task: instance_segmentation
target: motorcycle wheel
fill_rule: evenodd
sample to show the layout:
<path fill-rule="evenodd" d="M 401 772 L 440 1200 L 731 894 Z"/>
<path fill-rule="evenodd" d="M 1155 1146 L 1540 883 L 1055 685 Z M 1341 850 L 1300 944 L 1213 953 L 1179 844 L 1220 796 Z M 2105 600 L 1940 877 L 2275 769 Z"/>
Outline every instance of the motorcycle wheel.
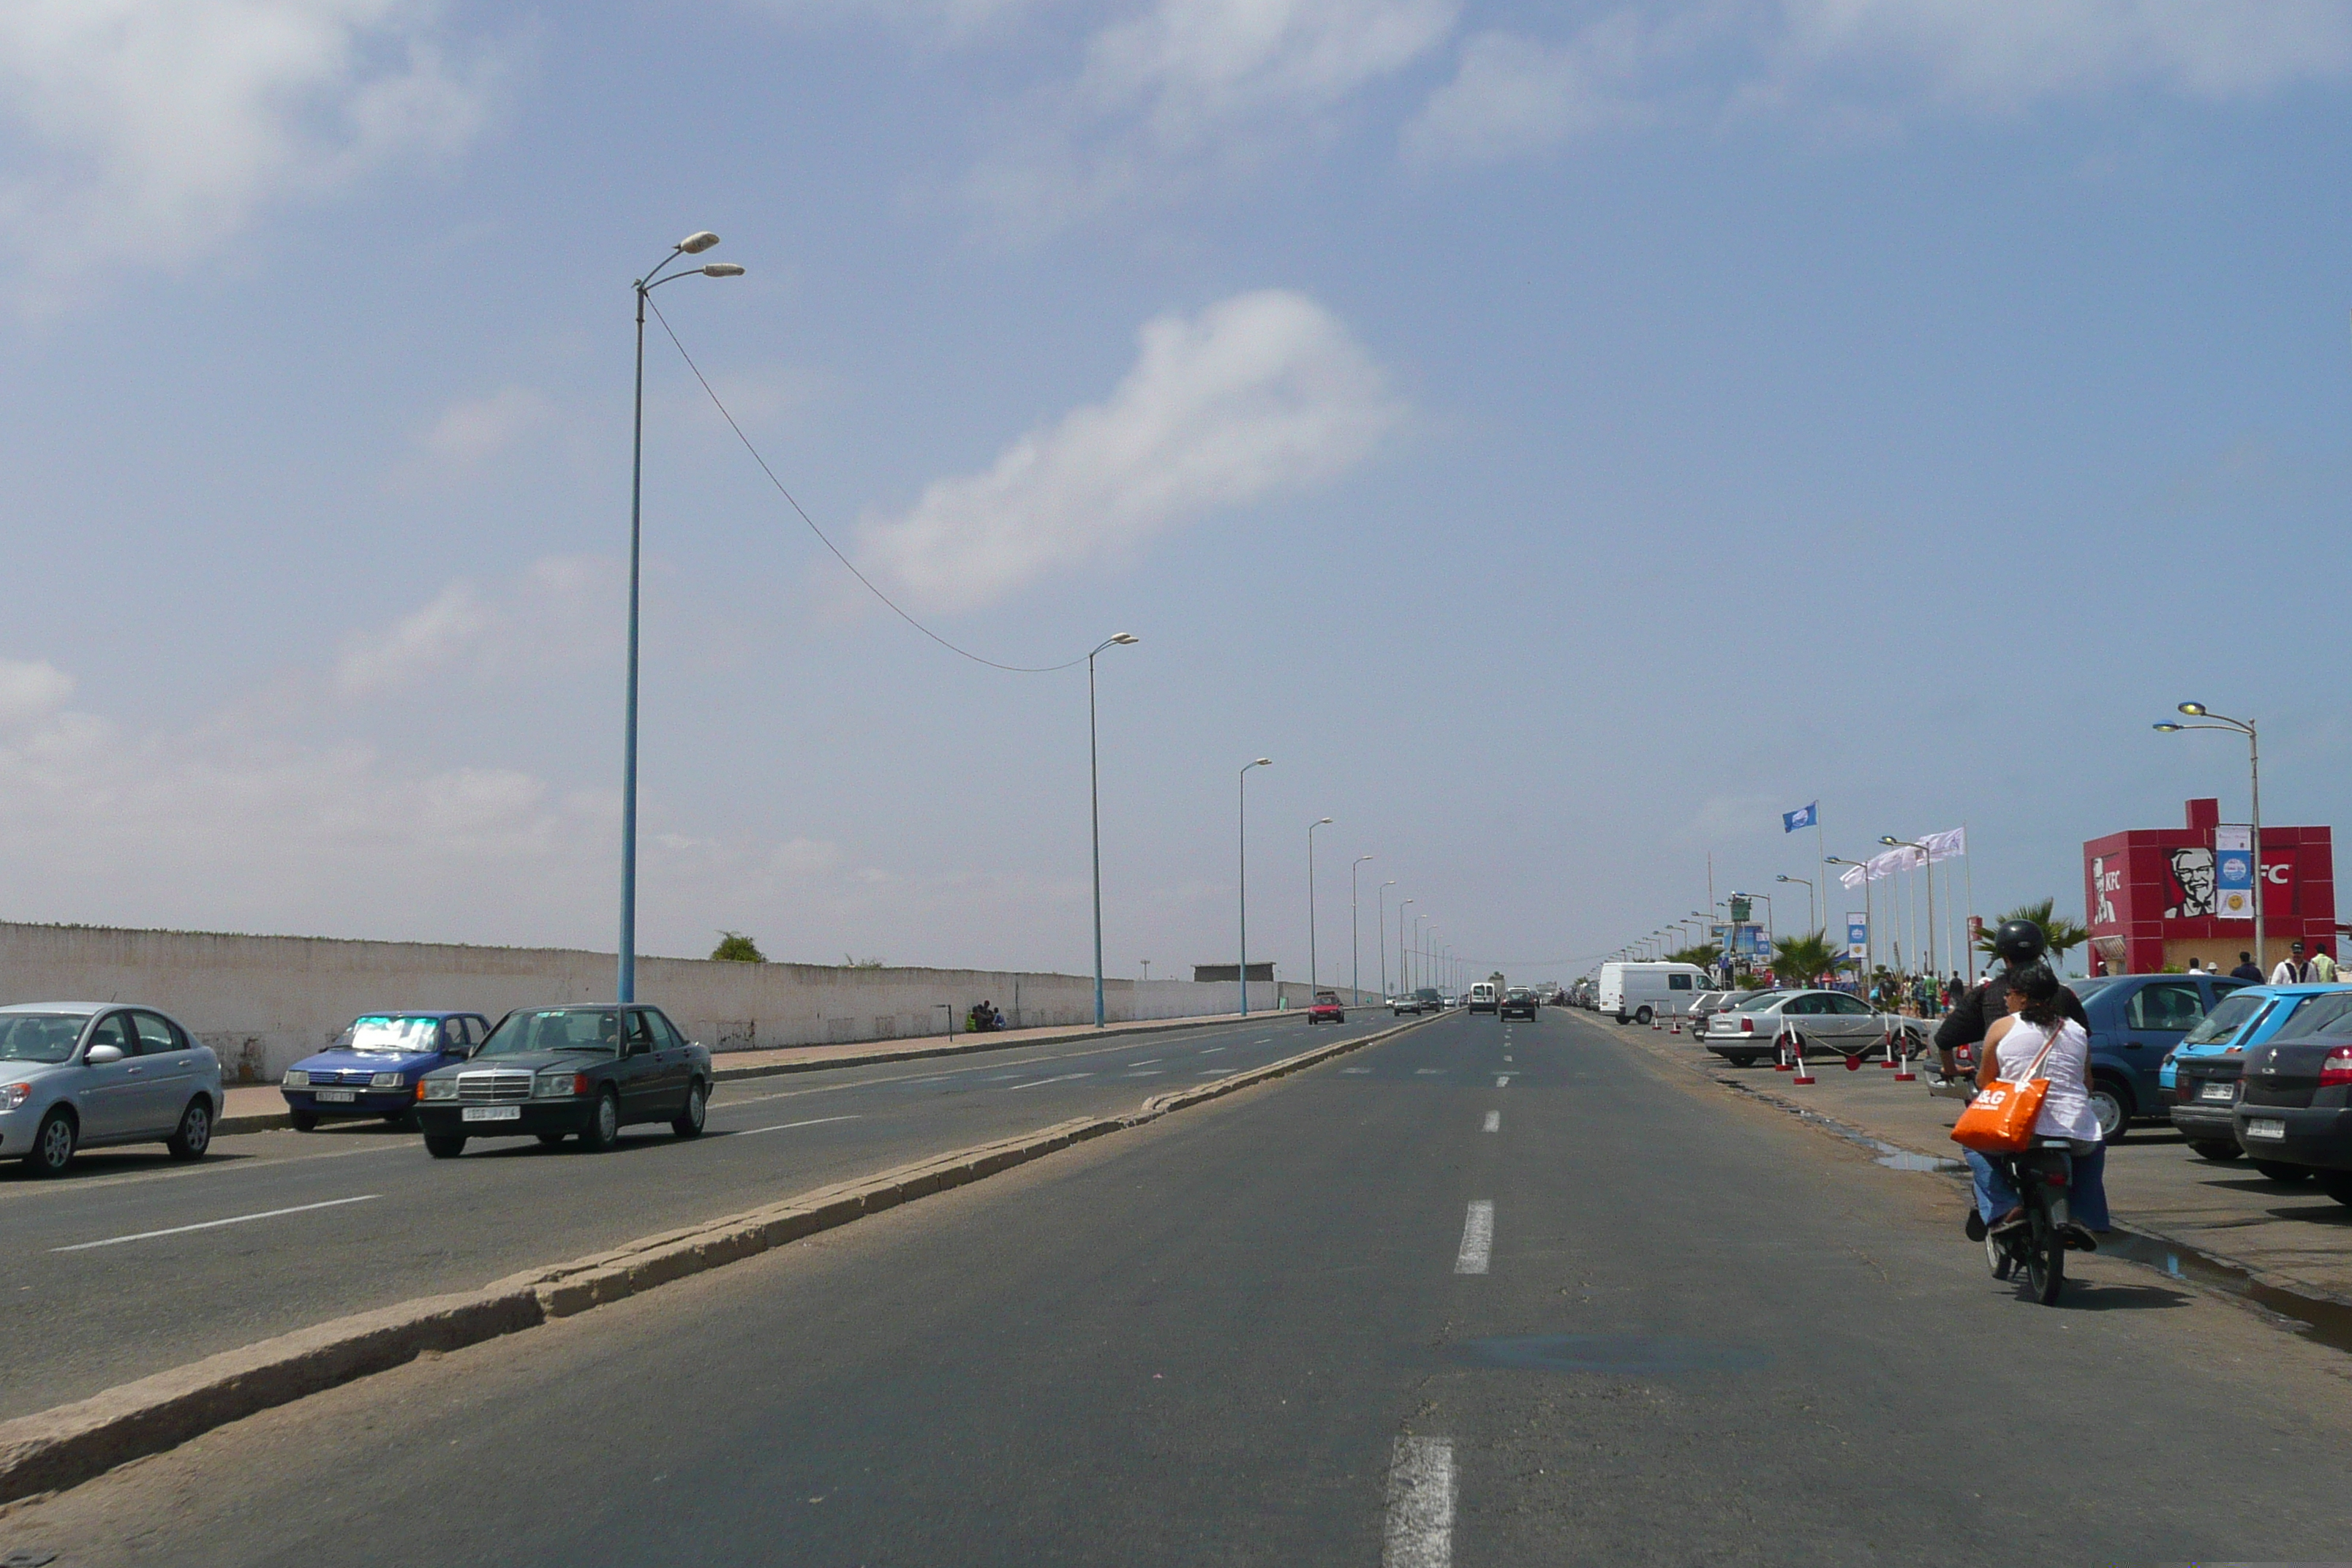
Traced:
<path fill-rule="evenodd" d="M 2004 1281 L 2010 1279 L 2014 1269 L 2014 1258 L 1999 1238 L 1988 1235 L 1983 1243 L 1989 1268 L 1994 1279 Z"/>
<path fill-rule="evenodd" d="M 2065 1248 L 2063 1233 L 2052 1223 L 2046 1211 L 2037 1206 L 2032 1215 L 2026 1247 L 2028 1285 L 2036 1300 L 2044 1306 L 2055 1305 L 2063 1286 Z"/>

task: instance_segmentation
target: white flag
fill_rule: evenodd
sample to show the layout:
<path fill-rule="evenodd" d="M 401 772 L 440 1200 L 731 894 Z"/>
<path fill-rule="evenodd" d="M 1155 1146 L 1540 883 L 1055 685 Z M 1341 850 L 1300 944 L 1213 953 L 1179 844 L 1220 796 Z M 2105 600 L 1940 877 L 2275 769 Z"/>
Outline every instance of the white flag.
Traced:
<path fill-rule="evenodd" d="M 1929 860 L 1938 862 L 1966 854 L 1965 827 L 1960 827 L 1943 833 L 1927 835 L 1920 841 L 1927 850 Z"/>
<path fill-rule="evenodd" d="M 1841 871 L 1839 879 L 1845 888 L 1851 889 L 1860 888 L 1868 875 L 1868 866 L 1850 866 Z"/>

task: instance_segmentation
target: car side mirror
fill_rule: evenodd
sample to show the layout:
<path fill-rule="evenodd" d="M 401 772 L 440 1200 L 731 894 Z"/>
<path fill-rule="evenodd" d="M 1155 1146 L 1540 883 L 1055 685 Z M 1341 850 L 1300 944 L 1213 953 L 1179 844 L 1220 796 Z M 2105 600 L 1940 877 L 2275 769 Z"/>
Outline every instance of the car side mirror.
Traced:
<path fill-rule="evenodd" d="M 124 1060 L 125 1052 L 120 1047 L 112 1045 L 100 1044 L 90 1047 L 85 1055 L 85 1064 L 93 1066 L 109 1065 Z"/>

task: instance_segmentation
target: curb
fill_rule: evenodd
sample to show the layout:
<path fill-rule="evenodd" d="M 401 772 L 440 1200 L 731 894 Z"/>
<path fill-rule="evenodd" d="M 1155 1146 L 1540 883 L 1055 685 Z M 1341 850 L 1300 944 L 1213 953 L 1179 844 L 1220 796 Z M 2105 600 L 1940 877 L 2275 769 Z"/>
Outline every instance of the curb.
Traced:
<path fill-rule="evenodd" d="M 822 1187 L 754 1210 L 641 1238 L 603 1253 L 513 1274 L 476 1291 L 424 1298 L 314 1325 L 114 1387 L 81 1401 L 0 1423 L 0 1504 L 77 1486 L 124 1463 L 170 1449 L 209 1430 L 434 1352 L 453 1351 L 592 1310 L 998 1173 L 1070 1147 L 1395 1037 L 1434 1020 L 1427 1015 L 1362 1037 L 1339 1040 L 1208 1084 L 1153 1096 L 1133 1113 L 1074 1119 L 1013 1137 L 932 1156 L 867 1177 Z"/>

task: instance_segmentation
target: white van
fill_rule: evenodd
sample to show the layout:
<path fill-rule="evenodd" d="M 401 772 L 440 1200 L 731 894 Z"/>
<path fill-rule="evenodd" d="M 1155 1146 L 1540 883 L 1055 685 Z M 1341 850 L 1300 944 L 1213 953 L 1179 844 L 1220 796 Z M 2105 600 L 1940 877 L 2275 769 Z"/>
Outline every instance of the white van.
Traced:
<path fill-rule="evenodd" d="M 1473 984 L 1469 989 L 1467 1009 L 1471 1013 L 1496 1013 L 1498 1006 L 1498 991 L 1490 982 L 1481 981 Z"/>
<path fill-rule="evenodd" d="M 1618 1023 L 1636 1022 L 1646 1025 L 1655 1017 L 1687 1017 L 1697 996 L 1712 985 L 1708 972 L 1696 965 L 1671 962 L 1612 962 L 1601 965 L 1596 1011 L 1613 1016 Z"/>

